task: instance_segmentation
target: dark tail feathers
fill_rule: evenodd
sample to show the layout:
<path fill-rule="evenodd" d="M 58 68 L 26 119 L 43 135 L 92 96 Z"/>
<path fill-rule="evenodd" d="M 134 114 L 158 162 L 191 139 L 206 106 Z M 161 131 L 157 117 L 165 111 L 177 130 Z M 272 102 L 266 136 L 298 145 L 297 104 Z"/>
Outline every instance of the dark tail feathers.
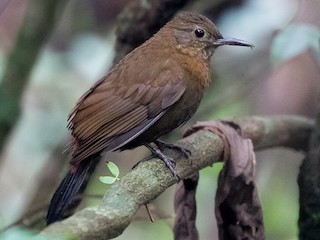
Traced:
<path fill-rule="evenodd" d="M 95 156 L 90 159 L 86 159 L 80 162 L 75 172 L 69 171 L 60 184 L 58 188 L 54 194 L 51 200 L 46 219 L 48 225 L 64 218 L 64 214 L 67 209 L 68 211 L 70 207 L 75 208 L 79 203 L 74 204 L 74 199 L 77 193 L 84 191 L 89 179 L 86 179 L 86 175 L 89 178 L 96 166 L 99 160 L 99 156 Z M 70 206 L 72 202 L 72 206 Z"/>

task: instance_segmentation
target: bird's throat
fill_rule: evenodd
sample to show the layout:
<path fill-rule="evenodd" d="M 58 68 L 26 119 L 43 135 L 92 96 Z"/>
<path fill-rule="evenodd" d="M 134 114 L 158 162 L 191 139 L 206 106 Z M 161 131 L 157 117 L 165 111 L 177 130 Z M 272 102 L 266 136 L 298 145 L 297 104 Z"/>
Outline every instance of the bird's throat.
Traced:
<path fill-rule="evenodd" d="M 177 60 L 178 60 L 181 65 L 182 66 L 195 78 L 193 79 L 197 79 L 203 87 L 207 88 L 209 85 L 211 81 L 211 77 L 210 58 L 213 52 L 211 53 L 204 51 L 206 50 L 195 48 L 185 48 L 181 45 L 177 45 L 177 49 L 180 53 Z"/>

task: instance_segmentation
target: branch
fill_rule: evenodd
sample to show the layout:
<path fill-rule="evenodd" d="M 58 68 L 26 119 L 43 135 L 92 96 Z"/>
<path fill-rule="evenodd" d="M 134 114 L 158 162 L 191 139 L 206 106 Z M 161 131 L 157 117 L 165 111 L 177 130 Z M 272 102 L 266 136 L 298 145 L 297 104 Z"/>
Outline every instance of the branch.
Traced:
<path fill-rule="evenodd" d="M 0 86 L 0 152 L 4 145 L 6 138 L 14 126 L 20 115 L 20 111 L 21 99 L 29 78 L 30 73 L 42 47 L 52 30 L 54 26 L 57 13 L 61 13 L 62 8 L 66 1 L 54 1 L 32 0 L 29 4 L 26 15 L 17 38 L 16 45 L 8 60 L 7 68 Z"/>
<path fill-rule="evenodd" d="M 242 132 L 242 136 L 245 138 L 250 138 L 253 142 L 255 150 L 260 150 L 279 146 L 284 147 L 291 148 L 300 151 L 307 151 L 310 136 L 313 129 L 314 121 L 309 119 L 298 116 L 284 116 L 262 117 L 255 116 L 255 117 L 250 116 L 231 120 L 241 126 Z"/>
<path fill-rule="evenodd" d="M 140 45 L 148 39 L 155 33 L 167 22 L 172 18 L 175 13 L 187 4 L 191 0 L 167 0 L 163 1 L 155 0 L 144 1 L 144 0 L 135 1 L 131 4 L 122 12 L 118 18 L 118 21 L 116 33 L 117 37 L 116 44 L 116 54 L 114 62 L 117 62 L 124 57 L 127 53 L 132 51 L 135 48 Z"/>
<path fill-rule="evenodd" d="M 102 204 L 86 208 L 77 213 L 69 218 L 51 225 L 44 229 L 40 234 L 45 237 L 54 237 L 70 239 L 109 239 L 120 235 L 131 222 L 137 210 L 143 205 L 151 201 L 157 197 L 169 187 L 177 182 L 170 172 L 159 159 L 154 159 L 140 164 L 138 167 L 130 172 L 119 181 L 115 183 L 103 198 Z M 305 150 L 305 142 L 307 142 L 314 124 L 311 120 L 305 118 L 293 116 L 269 117 L 248 117 L 235 120 L 242 128 L 243 135 L 252 139 L 256 149 L 263 149 L 273 147 L 284 146 L 293 148 L 299 150 Z M 208 131 L 201 130 L 179 141 L 177 144 L 190 150 L 192 154 L 189 160 L 179 157 L 176 153 L 168 150 L 164 153 L 177 160 L 177 173 L 182 179 L 201 169 L 211 165 L 220 160 L 224 150 L 223 140 L 218 136 Z"/>
<path fill-rule="evenodd" d="M 319 171 L 320 167 L 320 97 L 318 103 L 319 104 L 316 124 L 311 135 L 310 139 L 308 152 L 305 158 L 302 163 L 298 177 L 300 210 L 298 223 L 299 227 L 299 240 L 311 239 L 310 240 L 319 238 L 320 228 L 320 220 L 319 216 L 320 212 L 320 175 Z"/>

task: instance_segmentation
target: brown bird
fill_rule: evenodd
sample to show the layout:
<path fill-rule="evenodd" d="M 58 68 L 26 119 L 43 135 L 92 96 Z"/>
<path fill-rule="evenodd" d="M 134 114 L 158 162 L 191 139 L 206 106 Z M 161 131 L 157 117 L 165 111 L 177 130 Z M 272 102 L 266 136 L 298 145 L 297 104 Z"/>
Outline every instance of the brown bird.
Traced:
<path fill-rule="evenodd" d="M 49 224 L 63 218 L 64 213 L 83 184 L 86 174 L 94 168 L 102 151 L 112 151 L 129 149 L 144 145 L 148 147 L 152 153 L 163 160 L 175 176 L 174 161 L 160 152 L 167 146 L 180 150 L 175 146 L 166 144 L 157 140 L 161 136 L 168 133 L 188 121 L 196 111 L 206 89 L 211 81 L 210 66 L 210 58 L 217 47 L 224 45 L 233 45 L 253 47 L 250 43 L 240 40 L 222 37 L 216 26 L 207 18 L 196 13 L 184 12 L 179 14 L 170 21 L 151 38 L 128 54 L 103 77 L 92 86 L 78 101 L 71 113 L 68 120 L 68 126 L 73 137 L 72 155 L 70 170 L 54 194 L 48 211 L 47 222 Z M 184 154 L 189 151 L 180 149 Z M 150 144 L 154 143 L 157 147 Z"/>

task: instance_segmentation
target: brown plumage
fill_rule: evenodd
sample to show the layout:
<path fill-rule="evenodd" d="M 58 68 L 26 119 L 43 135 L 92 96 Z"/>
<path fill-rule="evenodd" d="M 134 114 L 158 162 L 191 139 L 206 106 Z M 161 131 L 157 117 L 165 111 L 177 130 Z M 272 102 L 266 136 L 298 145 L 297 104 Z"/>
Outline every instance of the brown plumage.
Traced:
<path fill-rule="evenodd" d="M 108 74 L 93 85 L 79 100 L 69 116 L 69 122 L 68 126 L 74 139 L 72 150 L 71 170 L 59 187 L 51 202 L 47 218 L 48 224 L 60 219 L 82 184 L 87 171 L 93 166 L 102 151 L 111 151 L 128 149 L 154 142 L 161 136 L 184 124 L 194 114 L 211 79 L 210 72 L 210 58 L 217 47 L 223 45 L 236 45 L 253 47 L 248 43 L 234 39 L 223 38 L 215 25 L 207 18 L 198 14 L 185 12 L 178 15 L 169 22 L 151 38 L 128 54 L 116 65 L 112 68 Z M 164 159 L 171 170 L 170 161 Z"/>

